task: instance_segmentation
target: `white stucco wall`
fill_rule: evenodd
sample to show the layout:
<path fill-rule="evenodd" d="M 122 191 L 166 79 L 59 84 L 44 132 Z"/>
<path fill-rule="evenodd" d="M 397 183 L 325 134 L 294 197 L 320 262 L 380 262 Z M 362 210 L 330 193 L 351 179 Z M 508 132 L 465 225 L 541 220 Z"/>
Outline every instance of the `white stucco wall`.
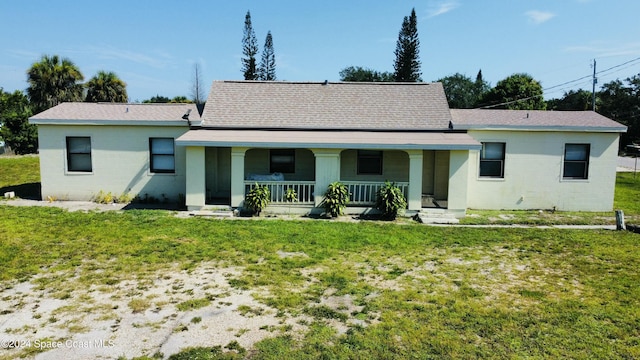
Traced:
<path fill-rule="evenodd" d="M 170 137 L 177 138 L 189 129 L 185 126 L 78 126 L 56 125 L 38 125 L 42 194 L 44 199 L 50 196 L 65 200 L 89 200 L 101 190 L 118 195 L 125 193 L 142 196 L 146 194 L 162 201 L 166 198 L 171 201 L 177 201 L 179 194 L 185 195 L 185 147 L 175 147 L 175 174 L 150 173 L 149 168 L 150 163 L 149 152 L 149 137 Z M 86 136 L 91 137 L 92 173 L 67 172 L 66 136 Z"/>
<path fill-rule="evenodd" d="M 554 208 L 566 211 L 612 211 L 616 174 L 616 166 L 619 134 L 615 133 L 494 131 L 468 131 L 472 137 L 481 142 L 506 142 L 504 174 L 504 179 L 479 178 L 479 151 L 471 151 L 469 159 L 469 180 L 467 206 L 474 209 L 549 209 Z M 589 175 L 587 180 L 567 180 L 562 178 L 564 147 L 566 143 L 581 143 L 590 144 Z"/>

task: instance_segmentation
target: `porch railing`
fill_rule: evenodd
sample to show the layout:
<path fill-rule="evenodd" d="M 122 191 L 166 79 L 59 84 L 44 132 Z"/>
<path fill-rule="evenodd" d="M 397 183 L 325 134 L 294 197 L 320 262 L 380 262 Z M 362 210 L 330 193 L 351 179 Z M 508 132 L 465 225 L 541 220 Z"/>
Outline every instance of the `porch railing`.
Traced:
<path fill-rule="evenodd" d="M 384 182 L 374 182 L 352 181 L 340 181 L 346 185 L 350 194 L 349 205 L 371 205 L 375 204 L 377 194 L 380 188 L 384 186 Z M 395 182 L 395 185 L 400 188 L 406 199 L 408 195 L 408 190 L 409 182 Z"/>
<path fill-rule="evenodd" d="M 245 194 L 247 194 L 251 189 L 255 187 L 256 183 L 261 186 L 266 185 L 269 189 L 271 194 L 271 198 L 270 200 L 272 204 L 283 204 L 287 203 L 284 198 L 287 189 L 292 189 L 296 192 L 298 200 L 295 204 L 302 204 L 306 205 L 310 204 L 314 204 L 314 199 L 315 181 L 261 181 L 245 180 Z"/>

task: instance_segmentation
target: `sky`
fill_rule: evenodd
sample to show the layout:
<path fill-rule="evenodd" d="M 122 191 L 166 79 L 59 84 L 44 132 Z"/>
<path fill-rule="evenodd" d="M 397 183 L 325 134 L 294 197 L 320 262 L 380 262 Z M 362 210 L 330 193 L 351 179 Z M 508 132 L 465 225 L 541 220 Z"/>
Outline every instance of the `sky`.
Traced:
<path fill-rule="evenodd" d="M 277 80 L 296 81 L 339 81 L 339 71 L 349 66 L 359 66 L 380 71 L 393 71 L 394 51 L 403 19 L 414 7 L 418 18 L 422 80 L 431 82 L 458 73 L 474 79 L 479 70 L 491 86 L 514 73 L 528 73 L 541 83 L 547 99 L 562 97 L 564 92 L 573 89 L 591 90 L 594 59 L 599 85 L 618 79 L 622 80 L 640 73 L 640 0 L 344 0 L 236 0 L 232 1 L 204 0 L 183 1 L 173 0 L 61 0 L 0 0 L 0 86 L 5 91 L 26 90 L 26 71 L 44 55 L 58 55 L 74 62 L 88 80 L 99 71 L 113 71 L 126 82 L 130 102 L 142 101 L 156 95 L 191 97 L 195 63 L 201 68 L 201 82 L 207 90 L 213 80 L 241 80 L 242 39 L 245 14 L 249 11 L 261 51 L 268 31 L 272 32 L 276 61 Z"/>

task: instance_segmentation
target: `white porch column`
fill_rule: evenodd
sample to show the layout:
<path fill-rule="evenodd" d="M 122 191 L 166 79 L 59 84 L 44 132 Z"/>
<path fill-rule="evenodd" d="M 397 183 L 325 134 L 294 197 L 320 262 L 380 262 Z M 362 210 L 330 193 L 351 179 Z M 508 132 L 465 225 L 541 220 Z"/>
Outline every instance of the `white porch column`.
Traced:
<path fill-rule="evenodd" d="M 239 207 L 243 204 L 245 193 L 244 176 L 244 168 L 245 154 L 248 148 L 242 147 L 232 147 L 231 152 L 231 207 Z"/>
<path fill-rule="evenodd" d="M 407 200 L 408 210 L 420 210 L 422 207 L 422 187 L 423 165 L 423 150 L 407 150 L 409 157 L 409 179 L 408 196 Z"/>
<path fill-rule="evenodd" d="M 448 195 L 448 209 L 452 211 L 461 212 L 463 216 L 467 207 L 469 168 L 469 150 L 452 150 L 450 153 L 449 178 Z"/>
<path fill-rule="evenodd" d="M 202 146 L 186 146 L 186 174 L 185 178 L 186 182 L 186 197 L 185 195 L 186 205 L 188 210 L 198 210 L 204 207 L 206 194 L 205 175 L 205 148 Z"/>
<path fill-rule="evenodd" d="M 340 157 L 341 149 L 311 149 L 315 157 L 315 188 L 314 192 L 315 206 L 319 206 L 322 200 L 327 188 L 330 183 L 340 180 Z"/>

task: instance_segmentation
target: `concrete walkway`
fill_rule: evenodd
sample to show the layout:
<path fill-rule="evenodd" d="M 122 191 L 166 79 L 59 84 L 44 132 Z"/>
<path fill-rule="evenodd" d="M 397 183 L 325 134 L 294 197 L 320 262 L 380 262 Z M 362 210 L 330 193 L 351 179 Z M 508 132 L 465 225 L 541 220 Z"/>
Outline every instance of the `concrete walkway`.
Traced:
<path fill-rule="evenodd" d="M 636 158 L 632 157 L 624 157 L 620 156 L 619 158 L 618 156 L 617 171 L 620 172 L 631 172 L 640 170 L 640 160 L 636 165 Z"/>
<path fill-rule="evenodd" d="M 98 204 L 93 202 L 83 201 L 44 201 L 21 199 L 14 199 L 12 200 L 0 200 L 0 205 L 17 206 L 55 207 L 71 211 L 84 211 L 82 212 L 93 211 L 99 212 L 108 211 L 122 211 L 134 207 L 123 204 Z M 424 224 L 425 226 L 448 227 L 483 228 L 521 228 L 525 229 L 529 228 L 544 229 L 571 229 L 594 230 L 616 230 L 616 225 L 535 225 L 513 224 L 508 225 L 500 224 L 487 224 L 483 225 L 461 224 L 433 224 Z M 166 210 L 176 211 L 179 218 L 189 218 L 196 214 L 192 212 L 163 208 Z M 267 218 L 275 220 L 279 218 L 286 220 L 305 220 L 310 218 L 302 217 L 293 217 L 287 215 L 280 217 L 273 217 Z M 254 218 L 232 217 L 224 216 L 224 218 L 245 220 L 250 219 L 268 219 L 266 218 Z M 349 219 L 349 221 L 363 221 L 349 216 L 344 216 L 342 220 Z M 152 209 L 152 207 L 147 208 Z"/>

